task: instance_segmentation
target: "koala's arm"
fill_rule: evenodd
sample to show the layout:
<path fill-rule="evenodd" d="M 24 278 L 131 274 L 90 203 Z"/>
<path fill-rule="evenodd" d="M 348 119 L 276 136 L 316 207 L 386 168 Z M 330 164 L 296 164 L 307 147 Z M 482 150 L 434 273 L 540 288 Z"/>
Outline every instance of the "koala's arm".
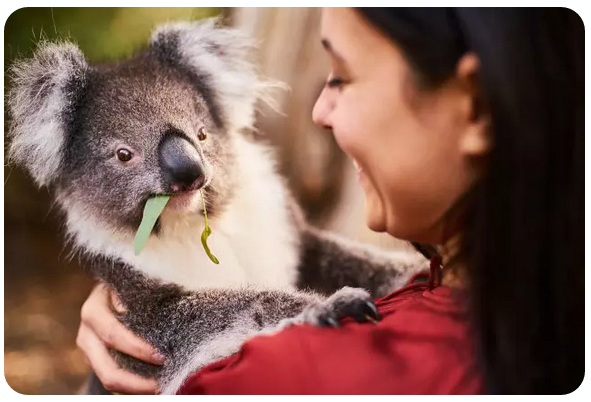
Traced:
<path fill-rule="evenodd" d="M 405 285 L 413 274 L 429 269 L 429 261 L 418 252 L 406 251 L 385 251 L 373 246 L 361 244 L 309 226 L 303 229 L 301 237 L 301 251 L 300 264 L 298 268 L 298 288 L 309 289 L 325 294 L 330 294 L 345 286 L 359 287 L 368 290 L 373 297 L 381 297 Z"/>
<path fill-rule="evenodd" d="M 127 309 L 127 313 L 117 316 L 131 331 L 146 340 L 165 356 L 167 362 L 161 367 L 154 366 L 117 352 L 112 353 L 121 367 L 145 377 L 155 377 L 161 385 L 163 392 L 173 392 L 188 375 L 207 364 L 235 353 L 244 342 L 251 337 L 263 333 L 272 333 L 294 323 L 307 323 L 320 325 L 322 318 L 330 315 L 338 321 L 339 317 L 372 314 L 366 305 L 371 299 L 368 293 L 359 289 L 343 289 L 329 298 L 310 292 L 282 290 L 264 290 L 253 288 L 231 289 L 208 289 L 197 291 L 188 291 L 176 285 L 163 283 L 147 277 L 124 263 L 99 259 L 92 264 L 94 274 L 113 288 Z"/>
<path fill-rule="evenodd" d="M 205 289 L 197 291 L 187 290 L 175 284 L 165 283 L 146 276 L 134 268 L 122 262 L 100 258 L 92 262 L 93 273 L 115 291 L 122 302 L 127 308 L 127 313 L 119 317 L 132 331 L 148 340 L 166 356 L 173 355 L 180 345 L 192 340 L 198 342 L 239 323 L 244 328 L 252 328 L 258 331 L 275 325 L 283 319 L 296 316 L 307 306 L 322 302 L 326 297 L 311 292 L 267 289 L 260 289 L 249 287 L 234 289 Z M 176 338 L 179 342 L 178 346 L 174 344 Z"/>

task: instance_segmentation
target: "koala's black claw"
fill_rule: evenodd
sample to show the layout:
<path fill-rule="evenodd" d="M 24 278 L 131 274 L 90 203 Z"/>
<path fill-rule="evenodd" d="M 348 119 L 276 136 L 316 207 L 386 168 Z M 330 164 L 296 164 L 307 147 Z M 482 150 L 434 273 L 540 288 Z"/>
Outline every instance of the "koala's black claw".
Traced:
<path fill-rule="evenodd" d="M 351 312 L 350 316 L 356 321 L 362 323 L 369 322 L 376 323 L 382 319 L 375 305 L 372 301 L 364 301 L 364 302 L 356 304 Z"/>
<path fill-rule="evenodd" d="M 319 325 L 323 327 L 340 327 L 340 325 L 338 321 L 333 317 L 329 315 L 325 316 L 324 316 L 319 319 Z"/>
<path fill-rule="evenodd" d="M 372 318 L 376 321 L 380 321 L 381 317 L 376 306 L 375 306 L 374 302 L 370 301 L 365 302 L 366 310 L 366 315 Z"/>

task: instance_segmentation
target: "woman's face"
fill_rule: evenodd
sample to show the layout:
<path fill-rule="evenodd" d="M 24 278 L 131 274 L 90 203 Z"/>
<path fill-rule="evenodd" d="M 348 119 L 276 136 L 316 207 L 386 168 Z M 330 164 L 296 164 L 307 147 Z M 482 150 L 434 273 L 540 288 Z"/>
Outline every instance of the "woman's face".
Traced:
<path fill-rule="evenodd" d="M 324 46 L 330 58 L 331 70 L 327 83 L 314 108 L 313 117 L 317 124 L 331 128 L 341 149 L 350 156 L 358 167 L 358 177 L 365 194 L 365 209 L 367 224 L 374 231 L 385 231 L 398 238 L 435 244 L 442 242 L 443 216 L 468 188 L 474 176 L 470 167 L 470 159 L 474 150 L 474 123 L 470 119 L 472 100 L 461 80 L 451 80 L 440 88 L 432 91 L 421 91 L 415 87 L 411 68 L 398 48 L 352 9 L 328 8 L 323 11 L 321 32 Z"/>

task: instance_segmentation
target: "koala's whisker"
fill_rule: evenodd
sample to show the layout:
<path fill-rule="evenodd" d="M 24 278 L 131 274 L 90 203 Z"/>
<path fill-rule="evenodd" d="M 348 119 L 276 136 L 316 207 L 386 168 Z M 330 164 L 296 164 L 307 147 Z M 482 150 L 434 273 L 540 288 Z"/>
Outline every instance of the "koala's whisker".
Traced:
<path fill-rule="evenodd" d="M 8 172 L 7 176 L 4 182 L 4 185 L 5 187 L 10 177 L 13 170 L 13 168 L 11 168 Z M 4 166 L 6 167 L 9 165 L 7 164 Z"/>

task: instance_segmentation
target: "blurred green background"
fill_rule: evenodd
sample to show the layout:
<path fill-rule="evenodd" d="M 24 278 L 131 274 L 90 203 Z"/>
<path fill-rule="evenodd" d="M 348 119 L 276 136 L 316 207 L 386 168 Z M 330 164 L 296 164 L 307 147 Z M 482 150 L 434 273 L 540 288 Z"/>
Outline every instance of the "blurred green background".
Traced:
<path fill-rule="evenodd" d="M 146 43 L 149 34 L 156 24 L 174 20 L 193 20 L 216 15 L 223 10 L 219 8 L 89 8 L 22 8 L 10 15 L 5 25 L 5 64 L 16 56 L 29 56 L 41 37 L 50 40 L 57 38 L 69 38 L 76 42 L 91 62 L 102 62 L 116 59 L 129 54 Z"/>

